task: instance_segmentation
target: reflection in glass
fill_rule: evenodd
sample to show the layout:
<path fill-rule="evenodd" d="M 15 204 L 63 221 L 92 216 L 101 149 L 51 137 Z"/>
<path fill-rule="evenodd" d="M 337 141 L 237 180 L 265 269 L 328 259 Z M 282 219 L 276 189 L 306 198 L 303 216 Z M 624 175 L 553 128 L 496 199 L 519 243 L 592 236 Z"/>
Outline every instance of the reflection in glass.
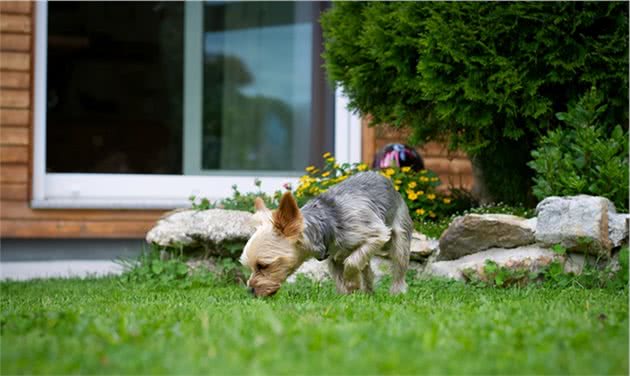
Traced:
<path fill-rule="evenodd" d="M 202 140 L 203 144 L 202 169 L 295 171 L 303 168 L 325 149 L 330 149 L 332 142 L 330 136 L 327 142 L 311 142 L 311 132 L 317 127 L 323 128 L 326 122 L 314 123 L 312 115 L 313 109 L 313 69 L 322 69 L 314 64 L 313 47 L 315 24 L 319 9 L 308 2 L 236 2 L 225 3 L 207 2 L 204 7 L 204 18 L 203 57 L 204 61 L 203 98 L 204 104 Z"/>

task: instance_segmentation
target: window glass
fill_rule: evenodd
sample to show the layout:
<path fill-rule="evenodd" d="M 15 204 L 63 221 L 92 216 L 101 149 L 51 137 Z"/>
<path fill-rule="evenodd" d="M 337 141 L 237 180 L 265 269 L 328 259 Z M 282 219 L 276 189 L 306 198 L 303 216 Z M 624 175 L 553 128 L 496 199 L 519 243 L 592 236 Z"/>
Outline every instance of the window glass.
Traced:
<path fill-rule="evenodd" d="M 185 2 L 50 2 L 48 6 L 47 172 L 162 174 L 183 174 L 184 135 L 193 124 L 184 124 L 183 117 L 185 84 L 184 80 Z M 325 80 L 321 58 L 321 31 L 317 22 L 324 3 L 296 2 L 208 2 L 203 4 L 203 32 L 199 39 L 202 90 L 200 134 L 196 141 L 200 147 L 190 148 L 203 169 L 194 173 L 234 171 L 243 174 L 269 171 L 278 173 L 295 172 L 317 161 L 322 152 L 333 150 L 333 95 Z"/>

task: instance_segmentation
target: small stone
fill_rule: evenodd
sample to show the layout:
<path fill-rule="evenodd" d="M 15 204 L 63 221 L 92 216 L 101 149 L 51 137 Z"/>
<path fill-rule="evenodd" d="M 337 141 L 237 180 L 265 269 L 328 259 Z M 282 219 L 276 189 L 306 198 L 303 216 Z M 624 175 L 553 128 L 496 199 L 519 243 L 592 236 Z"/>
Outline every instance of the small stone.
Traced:
<path fill-rule="evenodd" d="M 534 242 L 534 229 L 532 221 L 517 216 L 500 214 L 469 214 L 469 215 L 457 217 L 442 235 L 439 241 L 439 251 L 438 260 L 451 260 L 488 249 L 493 247 L 510 248 L 531 244 Z"/>

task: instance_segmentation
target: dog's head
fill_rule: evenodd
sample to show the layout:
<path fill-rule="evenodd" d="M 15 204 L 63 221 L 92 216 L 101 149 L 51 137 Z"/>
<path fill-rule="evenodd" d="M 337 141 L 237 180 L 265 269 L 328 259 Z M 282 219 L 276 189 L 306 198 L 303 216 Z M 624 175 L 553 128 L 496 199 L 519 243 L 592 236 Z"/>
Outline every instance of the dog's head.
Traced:
<path fill-rule="evenodd" d="M 302 236 L 304 222 L 297 204 L 291 193 L 287 192 L 282 197 L 278 209 L 272 212 L 268 209 L 260 198 L 255 199 L 256 212 L 253 217 L 256 222 L 256 230 L 245 246 L 240 262 L 251 269 L 252 273 L 247 284 L 255 296 L 269 296 L 274 294 L 291 273 L 297 269 L 304 259 L 296 245 Z"/>

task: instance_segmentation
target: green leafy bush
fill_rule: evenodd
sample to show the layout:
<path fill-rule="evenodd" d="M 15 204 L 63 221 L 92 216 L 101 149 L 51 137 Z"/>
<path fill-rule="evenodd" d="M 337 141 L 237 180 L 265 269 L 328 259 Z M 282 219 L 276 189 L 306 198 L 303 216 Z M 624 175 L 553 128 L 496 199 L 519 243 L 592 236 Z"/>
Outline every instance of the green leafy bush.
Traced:
<path fill-rule="evenodd" d="M 603 94 L 592 88 L 575 105 L 569 105 L 568 113 L 557 113 L 557 118 L 567 126 L 549 132 L 542 138 L 538 147 L 531 153 L 534 159 L 528 164 L 535 172 L 533 192 L 538 199 L 556 195 L 590 194 L 609 198 L 619 210 L 628 211 L 628 133 L 617 124 L 610 132 L 603 126 L 601 117 L 606 113 L 607 104 L 603 104 Z"/>
<path fill-rule="evenodd" d="M 447 140 L 452 148 L 461 147 L 473 157 L 473 163 L 481 169 L 487 187 L 496 200 L 512 204 L 525 201 L 531 184 L 532 171 L 526 167 L 531 150 L 540 136 L 561 124 L 553 116 L 594 84 L 610 99 L 603 116 L 606 124 L 626 124 L 628 108 L 628 6 L 621 2 L 337 2 L 321 19 L 325 42 L 325 66 L 331 80 L 343 87 L 351 108 L 372 116 L 373 123 L 412 128 L 414 141 Z"/>
<path fill-rule="evenodd" d="M 216 202 L 212 202 L 205 198 L 194 196 L 190 196 L 189 199 L 192 208 L 196 210 L 205 210 L 215 208 L 219 208 L 231 210 L 237 210 L 253 212 L 254 210 L 254 202 L 257 197 L 260 197 L 265 203 L 268 208 L 277 208 L 280 199 L 282 195 L 282 191 L 277 191 L 272 195 L 268 195 L 261 190 L 261 182 L 259 179 L 255 179 L 254 183 L 258 190 L 257 192 L 251 192 L 243 193 L 239 191 L 237 185 L 232 185 L 232 196 L 223 199 Z M 290 185 L 286 187 L 290 190 Z"/>

